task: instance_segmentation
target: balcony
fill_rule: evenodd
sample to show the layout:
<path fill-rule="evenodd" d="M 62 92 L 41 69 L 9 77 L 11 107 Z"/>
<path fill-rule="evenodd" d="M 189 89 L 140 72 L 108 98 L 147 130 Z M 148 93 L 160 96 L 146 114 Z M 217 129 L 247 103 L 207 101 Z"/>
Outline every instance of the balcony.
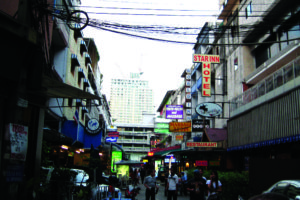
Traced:
<path fill-rule="evenodd" d="M 136 144 L 150 144 L 150 140 L 136 139 L 128 139 L 118 138 L 117 143 L 121 143 Z"/>
<path fill-rule="evenodd" d="M 300 56 L 286 65 L 264 79 L 257 83 L 257 84 L 240 95 L 236 97 L 231 100 L 230 109 L 230 117 L 233 117 L 250 109 L 254 107 L 264 103 L 277 97 L 300 86 Z"/>
<path fill-rule="evenodd" d="M 130 151 L 137 152 L 149 152 L 150 151 L 150 147 L 123 147 L 123 150 L 126 152 Z"/>
<path fill-rule="evenodd" d="M 70 30 L 68 26 L 60 19 L 56 18 L 54 18 L 54 23 L 55 25 L 53 29 L 53 43 L 55 46 L 62 47 L 67 47 L 69 42 L 68 42 L 69 40 Z"/>
<path fill-rule="evenodd" d="M 153 134 L 153 132 L 149 132 L 139 131 L 140 132 L 132 131 L 120 131 L 120 133 L 119 131 L 120 135 L 140 135 Z"/>

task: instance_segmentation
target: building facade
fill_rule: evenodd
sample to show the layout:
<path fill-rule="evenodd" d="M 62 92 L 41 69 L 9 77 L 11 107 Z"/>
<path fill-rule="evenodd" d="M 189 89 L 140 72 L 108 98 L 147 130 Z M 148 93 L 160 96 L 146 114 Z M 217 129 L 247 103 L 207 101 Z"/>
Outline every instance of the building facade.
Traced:
<path fill-rule="evenodd" d="M 150 144 L 151 138 L 155 136 L 154 133 L 154 122 L 155 118 L 154 114 L 148 113 L 144 113 L 142 117 L 143 117 L 143 122 L 139 124 L 120 123 L 116 123 L 114 124 L 117 128 L 118 133 L 119 131 L 119 136 L 116 143 L 114 143 L 120 146 L 121 146 L 128 156 L 127 159 L 134 161 L 140 161 L 143 157 L 147 156 L 147 154 L 150 150 Z"/>
<path fill-rule="evenodd" d="M 140 74 L 131 73 L 131 79 L 112 79 L 111 82 L 110 107 L 111 113 L 113 120 L 116 120 L 116 123 L 128 123 L 137 124 L 141 123 L 143 119 L 142 114 L 144 112 L 150 113 L 154 113 L 153 90 L 149 86 L 149 82 L 140 78 Z"/>
<path fill-rule="evenodd" d="M 217 44 L 224 47 L 221 51 L 225 61 L 217 67 L 224 68 L 227 75 L 229 109 L 228 132 L 228 155 L 232 157 L 231 168 L 244 170 L 248 170 L 256 176 L 250 176 L 250 189 L 256 193 L 260 192 L 256 184 L 261 174 L 272 178 L 260 183 L 260 189 L 281 179 L 285 179 L 289 177 L 299 178 L 296 168 L 287 166 L 294 166 L 300 159 L 298 154 L 300 130 L 299 113 L 300 102 L 299 97 L 300 81 L 299 76 L 300 52 L 299 41 L 300 37 L 299 2 L 291 1 L 274 0 L 270 1 L 262 0 L 243 0 L 220 1 L 222 8 L 219 17 L 223 22 L 219 30 Z M 275 172 L 279 170 L 285 172 L 279 175 Z"/>

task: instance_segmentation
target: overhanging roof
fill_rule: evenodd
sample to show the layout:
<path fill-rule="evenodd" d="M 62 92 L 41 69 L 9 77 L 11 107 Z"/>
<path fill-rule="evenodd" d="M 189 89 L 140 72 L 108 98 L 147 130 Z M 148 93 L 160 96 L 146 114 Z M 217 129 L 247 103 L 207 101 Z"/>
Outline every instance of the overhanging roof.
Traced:
<path fill-rule="evenodd" d="M 227 140 L 227 130 L 222 128 L 207 128 L 206 127 L 205 132 L 208 138 L 209 142 L 215 142 Z"/>
<path fill-rule="evenodd" d="M 126 160 L 122 160 L 117 162 L 114 164 L 119 165 L 140 165 L 138 164 L 142 165 L 143 163 L 144 162 L 136 161 L 128 160 L 124 161 Z"/>
<path fill-rule="evenodd" d="M 180 147 L 179 149 L 175 149 L 163 151 L 156 152 L 155 151 L 154 156 L 164 156 L 170 153 L 177 152 L 178 151 L 182 151 Z"/>
<path fill-rule="evenodd" d="M 38 91 L 41 93 L 50 98 L 64 98 L 83 99 L 95 99 L 100 100 L 100 97 L 95 95 L 88 92 L 86 92 L 80 89 L 69 85 L 65 83 L 59 81 L 47 76 L 43 76 L 42 81 L 42 88 L 45 88 L 45 90 Z"/>

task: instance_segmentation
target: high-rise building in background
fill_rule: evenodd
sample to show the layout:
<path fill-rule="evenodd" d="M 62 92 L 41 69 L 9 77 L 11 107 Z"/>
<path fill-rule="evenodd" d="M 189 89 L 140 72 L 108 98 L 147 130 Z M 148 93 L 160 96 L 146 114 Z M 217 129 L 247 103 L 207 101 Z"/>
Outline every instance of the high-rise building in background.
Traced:
<path fill-rule="evenodd" d="M 116 120 L 116 123 L 142 123 L 142 113 L 145 112 L 150 113 L 154 113 L 154 109 L 153 90 L 149 86 L 149 81 L 140 79 L 141 73 L 131 73 L 129 79 L 120 79 L 116 78 L 111 80 L 111 86 L 110 103 L 111 113 L 113 120 Z"/>

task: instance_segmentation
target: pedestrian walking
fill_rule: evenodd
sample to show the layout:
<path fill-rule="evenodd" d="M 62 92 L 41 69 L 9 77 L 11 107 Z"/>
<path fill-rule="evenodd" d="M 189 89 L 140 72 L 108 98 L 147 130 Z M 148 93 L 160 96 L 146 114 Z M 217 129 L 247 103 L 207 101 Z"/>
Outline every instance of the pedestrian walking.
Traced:
<path fill-rule="evenodd" d="M 201 177 L 198 169 L 197 169 L 195 170 L 194 171 L 194 176 L 193 178 L 189 180 L 189 183 L 187 187 L 187 191 L 191 192 L 190 193 L 190 200 L 204 200 L 205 198 L 205 192 L 207 191 L 207 187 L 205 179 L 202 178 L 204 177 Z"/>
<path fill-rule="evenodd" d="M 143 165 L 140 171 L 141 183 L 143 184 L 144 183 L 144 179 L 146 174 L 146 170 L 145 169 Z"/>
<path fill-rule="evenodd" d="M 218 174 L 216 170 L 212 171 L 210 176 L 210 180 L 207 180 L 206 185 L 207 183 L 208 193 L 208 200 L 220 200 L 220 194 L 222 190 L 222 185 L 219 179 L 218 178 Z"/>
<path fill-rule="evenodd" d="M 171 172 L 168 178 L 167 187 L 168 191 L 167 196 L 167 200 L 177 200 L 178 183 L 178 177 L 175 173 L 175 170 L 173 166 L 171 169 Z"/>
<path fill-rule="evenodd" d="M 146 186 L 146 193 L 145 191 L 146 200 L 149 200 L 151 197 L 151 200 L 155 200 L 155 195 L 159 188 L 157 184 L 156 185 L 155 171 L 156 170 L 152 169 L 151 168 L 149 176 L 146 177 L 144 183 L 145 188 Z"/>

